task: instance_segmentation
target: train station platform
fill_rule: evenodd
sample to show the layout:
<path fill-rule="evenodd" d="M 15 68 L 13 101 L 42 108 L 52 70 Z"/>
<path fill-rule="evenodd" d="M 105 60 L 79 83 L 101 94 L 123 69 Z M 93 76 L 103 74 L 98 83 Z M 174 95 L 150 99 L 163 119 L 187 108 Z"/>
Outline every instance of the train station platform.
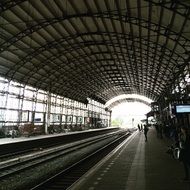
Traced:
<path fill-rule="evenodd" d="M 13 138 L 9 137 L 4 138 L 0 138 L 0 145 L 13 143 L 22 142 L 36 140 L 40 139 L 44 139 L 54 137 L 65 136 L 63 135 L 73 134 L 82 133 L 80 132 L 67 132 L 65 133 L 58 133 L 43 135 L 37 135 L 28 137 L 26 136 L 17 137 Z"/>
<path fill-rule="evenodd" d="M 29 141 L 41 139 L 45 139 L 53 137 L 60 137 L 70 135 L 83 133 L 93 131 L 91 132 L 99 131 L 107 129 L 111 129 L 112 128 L 114 129 L 114 127 L 110 127 L 110 128 L 94 129 L 90 129 L 83 131 L 76 131 L 61 133 L 48 134 L 44 135 L 37 135 L 28 137 L 26 136 L 17 137 L 13 138 L 9 137 L 5 138 L 0 138 L 0 145 L 15 143 Z"/>
<path fill-rule="evenodd" d="M 111 153 L 100 162 L 75 183 L 69 190 L 190 190 L 190 183 L 180 180 L 184 177 L 183 164 L 176 160 L 170 155 L 166 153 L 167 149 L 171 142 L 166 139 L 161 139 L 157 138 L 155 129 L 150 129 L 148 133 L 148 140 L 146 143 L 145 141 L 143 132 L 136 132 L 128 139 L 116 150 Z"/>

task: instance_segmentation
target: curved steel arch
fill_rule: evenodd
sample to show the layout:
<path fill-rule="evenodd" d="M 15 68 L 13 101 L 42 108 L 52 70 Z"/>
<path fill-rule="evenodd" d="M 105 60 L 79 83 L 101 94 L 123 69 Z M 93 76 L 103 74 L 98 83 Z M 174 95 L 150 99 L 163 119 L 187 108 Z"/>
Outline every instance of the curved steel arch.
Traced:
<path fill-rule="evenodd" d="M 184 3 L 181 1 L 168 1 L 168 2 L 164 0 L 157 1 L 157 2 L 154 0 L 146 0 L 144 1 L 150 2 L 155 5 L 164 7 L 165 8 L 169 10 L 174 11 L 180 15 L 184 17 L 188 17 L 187 18 L 188 19 L 190 20 L 190 18 L 188 16 L 190 15 L 190 4 L 188 5 Z M 177 3 L 179 6 L 179 8 L 176 8 Z M 180 11 L 183 10 L 187 10 L 183 12 Z M 186 2 L 187 4 L 187 1 Z"/>
<path fill-rule="evenodd" d="M 15 68 L 13 67 L 19 67 L 17 68 L 24 66 L 24 64 L 31 60 L 36 56 L 40 54 L 44 51 L 47 51 L 47 49 L 52 47 L 56 48 L 56 46 L 61 44 L 67 42 L 68 40 L 64 38 L 60 38 L 62 39 L 51 41 L 53 42 L 49 42 L 43 46 L 40 47 L 33 52 L 27 55 L 23 58 L 22 59 L 22 60 L 16 63 L 6 74 L 7 75 L 9 75 L 9 72 Z M 91 34 L 97 35 L 97 33 L 93 33 L 95 32 L 91 33 L 84 33 L 84 35 L 93 35 Z M 77 38 L 80 36 L 76 35 L 69 37 L 69 39 L 73 39 L 74 37 L 75 36 Z M 118 35 L 117 33 L 113 33 L 113 35 Z M 180 55 L 176 54 L 178 56 L 182 58 Z M 171 52 L 170 49 L 167 49 L 167 50 Z M 97 42 L 95 42 L 94 44 L 95 46 Z M 77 49 L 75 46 L 73 49 Z M 74 44 L 77 46 L 78 46 L 78 44 Z M 157 45 L 161 47 L 163 46 L 159 45 Z M 128 36 L 126 33 L 125 36 Z M 129 37 L 128 41 L 130 39 Z M 81 48 L 80 45 L 79 48 Z M 121 35 L 123 36 L 122 33 Z M 107 32 L 106 34 L 108 34 Z"/>
<path fill-rule="evenodd" d="M 85 76 L 79 83 L 70 75 L 64 77 L 60 76 L 66 72 L 63 70 L 58 70 L 68 62 L 69 67 L 65 69 L 79 79 L 80 73 L 86 70 L 91 76 L 92 81 L 87 77 L 91 84 L 93 79 L 95 84 L 91 85 L 91 88 L 97 88 L 97 95 L 105 99 L 101 94 L 105 88 L 111 86 L 115 89 L 110 93 L 118 93 L 123 92 L 126 84 L 134 84 L 138 88 L 137 92 L 152 93 L 158 97 L 164 91 L 163 87 L 168 85 L 189 62 L 190 57 L 187 53 L 190 49 L 190 39 L 185 33 L 184 27 L 188 20 L 189 8 L 184 15 L 182 24 L 173 23 L 178 12 L 177 2 L 172 1 L 171 7 L 165 4 L 165 1 L 158 1 L 163 5 L 159 11 L 157 16 L 163 17 L 163 12 L 171 16 L 168 22 L 163 21 L 156 17 L 156 13 L 152 13 L 153 9 L 152 5 L 155 0 L 148 4 L 146 9 L 143 8 L 140 1 L 136 0 L 137 6 L 134 11 L 130 4 L 134 0 L 120 1 L 111 1 L 107 0 L 97 1 L 93 1 L 95 6 L 83 0 L 80 1 L 82 5 L 78 6 L 77 0 L 72 0 L 69 5 L 67 16 L 63 17 L 57 17 L 54 9 L 40 1 L 40 7 L 37 7 L 38 3 L 29 2 L 34 11 L 38 11 L 39 15 L 35 16 L 29 13 L 28 16 L 34 19 L 26 27 L 23 31 L 21 26 L 27 23 L 23 15 L 26 14 L 29 7 L 19 6 L 26 12 L 22 15 L 13 9 L 6 14 L 17 13 L 13 17 L 13 22 L 10 22 L 10 27 L 3 27 L 3 33 L 7 28 L 6 35 L 2 37 L 5 42 L 2 47 L 0 57 L 6 59 L 5 53 L 7 53 L 7 66 L 2 63 L 5 68 L 1 73 L 7 73 L 7 77 L 32 83 L 36 85 L 46 87 L 51 84 L 54 91 L 62 91 L 62 89 L 55 89 L 55 86 L 61 87 L 61 82 L 65 80 L 68 84 L 67 88 L 71 85 L 75 86 L 80 85 L 85 83 Z M 59 38 L 51 32 L 57 28 L 57 26 L 65 27 L 65 31 L 62 27 L 57 33 L 59 37 L 63 37 L 65 41 L 59 44 L 53 43 L 48 47 L 44 47 L 46 38 L 52 42 L 52 39 Z M 110 68 L 110 70 L 103 66 L 105 78 L 101 77 L 101 82 L 102 88 L 98 88 L 98 80 L 94 80 L 97 77 L 96 71 L 100 74 L 99 67 L 104 64 L 113 64 L 117 67 Z M 85 97 L 85 93 L 90 95 L 89 88 L 86 89 L 82 87 L 77 87 L 77 92 L 70 89 L 66 90 L 76 97 L 80 90 L 87 90 L 79 98 Z M 29 45 L 30 40 L 40 48 L 36 49 Z M 46 69 L 45 63 L 48 59 L 55 63 L 49 63 Z M 91 29 L 87 22 L 92 19 L 93 24 Z M 82 66 L 81 70 L 74 71 L 75 66 Z M 41 81 L 39 85 L 36 82 L 42 76 L 45 81 Z M 32 47 L 31 52 L 24 49 L 21 49 L 25 47 Z M 93 67 L 86 67 L 89 62 L 93 62 Z M 93 32 L 102 37 L 99 38 L 89 33 Z M 109 42 L 104 47 L 99 44 L 103 42 Z M 59 55 L 60 52 L 66 53 L 65 58 Z M 166 77 L 160 77 L 166 69 Z M 47 8 L 46 13 L 41 12 L 42 8 Z M 18 48 L 18 52 L 12 52 L 14 47 Z M 18 27 L 14 22 L 20 21 L 21 23 Z M 83 34 L 84 30 L 88 33 L 86 38 Z M 173 10 L 169 11 L 165 10 L 164 6 Z M 119 33 L 124 34 L 126 31 L 127 35 L 120 36 Z M 107 55 L 102 51 L 109 50 Z M 61 79 L 52 82 L 56 77 Z M 140 14 L 146 10 L 148 14 Z M 131 73 L 131 79 L 126 78 Z M 53 19 L 46 19 L 46 17 L 53 17 Z M 126 45 L 128 41 L 131 49 Z M 156 44 L 163 45 L 163 49 Z M 78 27 L 76 20 L 80 21 Z M 104 97 L 109 97 L 109 92 Z M 150 35 L 158 35 L 154 38 Z M 121 72 L 121 68 L 127 69 Z M 173 74 L 170 79 L 169 73 Z M 151 39 L 155 45 L 152 46 Z M 178 6 L 183 6 L 179 2 Z M 6 21 L 10 21 L 9 16 Z M 143 42 L 147 39 L 147 44 Z M 96 48 L 94 52 L 92 46 Z M 155 51 L 151 49 L 155 46 Z M 11 66 L 13 62 L 16 66 Z M 93 68 L 97 70 L 91 72 Z M 105 82 L 110 82 L 107 86 Z M 127 6 L 123 9 L 122 5 Z M 67 47 L 60 47 L 66 45 L 67 43 Z M 146 89 L 140 89 L 144 87 L 145 85 Z M 187 8 L 187 4 L 183 7 Z M 111 35 L 112 31 L 115 35 Z M 88 36 L 92 41 L 88 40 Z M 153 52 L 156 55 L 152 56 Z M 104 4 L 104 7 L 100 7 Z"/>
<path fill-rule="evenodd" d="M 71 59 L 66 60 L 69 62 L 67 63 L 71 62 L 75 64 L 77 66 L 76 60 L 80 62 L 80 59 L 82 59 L 88 58 L 92 56 L 101 55 L 108 55 L 106 54 L 110 55 L 110 53 L 113 53 L 113 56 L 115 52 L 113 51 L 114 52 L 110 51 L 111 52 L 105 51 L 107 52 L 98 52 L 91 54 L 83 55 L 79 55 L 78 57 L 75 57 Z M 30 79 L 28 78 L 32 77 L 32 74 L 36 72 L 39 68 L 40 69 L 44 68 L 39 66 L 46 66 L 45 63 L 45 62 L 48 63 L 45 61 L 51 62 L 52 62 L 59 58 L 63 56 L 63 55 L 60 54 L 56 56 L 54 55 L 53 55 L 45 60 L 44 62 L 41 62 L 40 65 L 27 73 L 27 77 L 26 78 Z M 65 68 L 61 68 L 62 65 L 59 65 L 59 68 L 60 70 L 63 69 Z M 78 68 L 81 70 L 82 72 L 82 68 Z M 63 64 L 64 67 L 66 65 L 64 64 Z M 80 57 L 82 56 L 82 58 Z"/>
<path fill-rule="evenodd" d="M 59 79 L 57 79 L 59 81 Z M 110 88 L 112 88 L 111 86 Z M 95 76 L 95 75 L 92 75 Z M 70 84 L 67 84 L 70 85 Z M 62 86 L 60 85 L 60 86 Z M 97 92 L 97 93 L 99 93 Z M 61 77 L 60 78 L 61 78 Z M 61 84 L 61 83 L 60 83 Z M 123 91 L 122 91 L 123 92 Z M 118 94 L 117 94 L 118 95 Z M 106 99 L 105 99 L 106 100 Z"/>
<path fill-rule="evenodd" d="M 50 76 L 54 76 L 55 73 L 57 71 L 55 70 L 55 72 L 53 72 L 53 70 L 52 70 L 52 74 Z M 39 81 L 37 82 L 38 83 L 38 88 L 40 88 L 40 82 Z M 57 77 L 55 80 L 58 82 L 59 81 Z M 104 84 L 104 89 L 106 89 L 106 85 Z M 44 80 L 46 78 L 46 76 L 44 76 Z M 94 84 L 94 86 L 97 86 Z M 85 71 L 87 71 L 87 69 Z M 49 73 L 50 74 L 50 73 Z M 65 74 L 64 74 L 65 75 Z M 94 74 L 93 74 L 94 75 Z M 100 76 L 99 76 L 100 77 Z M 42 78 L 43 79 L 43 78 Z M 43 80 L 42 80 L 43 81 Z M 36 85 L 35 86 L 36 86 Z"/>
<path fill-rule="evenodd" d="M 126 53 L 122 52 L 122 53 L 118 51 L 119 52 L 111 51 L 107 51 L 105 52 L 98 52 L 91 54 L 83 55 L 82 54 L 77 57 L 71 59 L 67 59 L 68 64 L 70 62 L 74 63 L 72 62 L 75 60 L 80 60 L 80 58 L 82 59 L 86 58 L 96 55 L 106 54 L 110 54 L 110 52 L 113 56 L 115 52 L 115 54 L 120 54 L 129 55 Z M 53 55 L 49 57 L 38 65 L 37 67 L 32 70 L 29 70 L 31 71 L 27 73 L 27 76 L 29 76 L 29 73 L 32 72 L 36 72 L 37 70 L 43 68 L 39 66 L 45 66 L 45 63 L 50 62 L 51 60 L 51 62 L 63 56 L 62 54 L 57 54 L 59 55 L 54 56 L 56 55 Z M 72 50 L 74 48 L 70 48 L 72 49 L 65 50 L 61 53 L 64 53 Z M 97 43 L 99 44 L 96 43 L 96 47 L 98 45 L 106 45 L 102 43 L 103 44 L 99 43 L 101 44 Z M 78 48 L 76 46 L 75 50 L 77 49 L 81 49 L 81 48 L 79 45 Z M 83 48 L 85 48 L 92 45 L 89 44 L 88 45 Z M 145 55 L 147 54 L 143 53 L 141 53 Z M 157 61 L 159 61 L 158 59 Z M 82 58 L 81 57 L 82 55 Z"/>
<path fill-rule="evenodd" d="M 101 52 L 100 51 L 100 53 L 101 53 Z M 52 73 L 52 75 L 53 75 L 53 74 Z"/>
<path fill-rule="evenodd" d="M 139 92 L 138 93 L 138 88 L 135 84 L 134 87 L 135 88 L 131 90 L 127 93 L 130 94 L 136 94 L 151 98 L 152 100 L 156 100 L 157 96 L 157 95 L 160 93 L 156 92 L 155 93 L 151 91 L 148 89 L 147 88 L 146 92 L 141 91 Z M 108 101 L 113 98 L 121 94 L 123 94 L 123 91 L 122 90 L 115 96 L 112 95 L 111 92 L 113 89 L 111 88 L 107 90 L 102 94 L 106 94 L 104 95 L 108 94 L 107 98 L 107 102 Z M 118 87 L 112 87 L 117 89 L 115 90 L 117 91 L 121 89 L 120 86 L 116 86 Z"/>
<path fill-rule="evenodd" d="M 55 47 L 55 49 L 57 44 L 66 42 L 70 40 L 77 39 L 77 38 L 85 36 L 90 35 L 90 36 L 97 35 L 101 36 L 102 34 L 105 35 L 109 35 L 114 36 L 119 35 L 121 37 L 126 37 L 126 40 L 131 40 L 130 34 L 126 34 L 113 32 L 87 32 L 83 33 L 71 35 L 65 38 L 66 37 L 59 38 L 61 39 L 54 40 L 43 45 L 44 46 L 40 46 L 40 47 L 35 49 L 35 51 L 23 58 L 25 59 L 36 51 L 37 52 L 42 48 L 43 50 L 43 48 L 47 50 L 49 48 L 54 47 Z M 176 53 L 179 57 L 184 58 L 181 55 Z M 172 52 L 169 48 L 165 48 L 169 51 Z M 158 44 L 160 47 L 164 44 Z M 150 41 L 154 44 L 156 42 Z M 146 38 L 143 39 L 146 40 Z M 36 56 L 36 54 L 33 55 Z M 94 45 L 96 45 L 95 43 Z M 138 40 L 138 37 L 137 38 Z"/>
<path fill-rule="evenodd" d="M 98 88 L 97 89 L 101 86 L 102 86 L 102 88 L 104 87 L 104 90 L 108 84 L 107 85 L 106 80 L 103 81 L 102 79 L 100 85 L 96 80 L 95 82 L 94 78 L 96 75 L 95 76 L 94 72 L 92 76 L 92 71 L 90 71 L 90 70 L 86 68 L 85 71 L 85 72 L 91 76 L 92 77 L 88 78 L 87 79 L 88 82 L 86 83 L 94 82 L 93 85 L 94 83 L 94 88 Z M 54 83 L 61 83 L 59 82 L 62 78 L 61 74 L 57 79 L 56 77 L 56 82 Z M 69 75 L 66 73 L 64 73 L 64 76 L 68 76 L 68 81 L 71 75 Z M 98 72 L 97 77 L 100 77 L 100 73 L 99 74 Z M 53 76 L 56 74 L 54 73 L 53 72 L 51 76 Z M 44 78 L 41 79 L 44 79 L 47 77 L 45 75 Z M 100 90 L 97 90 L 97 94 L 99 91 Z M 105 85 L 103 86 L 104 85 L 101 85 L 101 83 Z M 73 69 L 71 68 L 70 68 L 71 70 Z M 97 85 L 95 84 L 98 83 Z M 66 80 L 65 82 L 67 82 Z M 84 74 L 84 71 L 83 72 Z M 77 79 L 78 81 L 78 78 Z"/>
<path fill-rule="evenodd" d="M 48 76 L 55 76 L 54 75 L 57 70 L 56 69 L 54 73 L 53 71 L 51 75 Z M 80 60 L 78 58 L 73 58 L 73 60 L 76 60 L 77 59 L 78 62 Z M 30 77 L 32 76 L 28 74 L 30 73 L 26 74 L 28 75 L 28 77 L 24 77 L 29 79 L 29 77 Z M 42 79 L 42 82 L 47 76 L 44 76 L 45 77 L 40 79 Z M 51 56 L 55 59 L 57 59 L 57 57 L 53 56 Z M 113 62 L 117 60 L 117 58 L 114 59 L 116 60 L 112 60 L 110 61 L 114 61 Z M 104 52 L 99 52 L 97 53 L 101 54 Z M 90 55 L 86 55 L 86 57 L 90 57 Z M 100 60 L 103 61 L 108 61 L 106 60 L 102 59 L 104 60 Z M 121 60 L 123 59 L 119 59 L 119 61 Z M 58 65 L 59 67 L 62 65 Z M 84 71 L 82 68 L 80 69 Z M 63 56 L 61 55 L 60 55 L 58 56 Z M 39 68 L 38 68 L 36 69 L 41 69 Z M 71 68 L 70 68 L 71 70 L 73 69 Z M 50 57 L 49 60 L 51 59 Z M 51 61 L 53 61 L 52 59 Z M 125 61 L 124 59 L 123 61 Z M 88 63 L 87 61 L 86 63 Z M 59 69 L 61 69 L 60 67 Z M 33 74 L 32 72 L 31 74 Z M 93 54 L 92 55 L 93 57 Z M 95 67 L 96 69 L 96 66 Z M 64 68 L 63 69 L 64 71 Z"/>
<path fill-rule="evenodd" d="M 150 107 L 151 105 L 151 104 L 144 100 L 137 98 L 124 98 L 126 99 L 117 100 L 109 105 L 107 108 L 109 109 L 113 109 L 114 107 L 119 105 L 120 104 L 127 102 L 137 102 L 142 103 Z"/>
<path fill-rule="evenodd" d="M 91 17 L 96 18 L 102 18 L 102 16 L 104 16 L 103 18 L 111 19 L 119 21 L 122 21 L 119 19 L 121 18 L 123 19 L 122 22 L 127 22 L 126 15 L 122 15 L 122 16 L 118 14 L 104 13 L 82 13 L 84 14 L 75 15 L 77 14 L 71 15 L 67 15 L 67 17 L 60 17 L 42 20 L 42 22 L 38 22 L 38 23 L 34 25 L 29 28 L 27 28 L 9 39 L 5 42 L 1 44 L 0 45 L 1 46 L 0 53 L 4 51 L 9 47 L 23 38 L 32 34 L 33 33 L 50 25 L 61 22 L 62 21 L 71 19 L 76 18 L 88 17 L 91 18 Z M 157 31 L 150 28 L 148 28 L 149 22 L 150 21 L 141 18 L 141 19 L 127 15 L 127 16 L 131 23 L 129 24 L 132 24 L 137 25 L 137 21 L 142 24 L 146 23 L 146 26 L 142 25 L 141 27 L 147 29 L 149 29 L 154 32 Z M 159 26 L 168 32 L 172 33 L 172 35 L 176 36 L 180 35 L 178 33 L 174 31 L 167 27 L 161 26 Z M 158 24 L 154 23 L 151 23 L 151 25 L 154 25 L 154 28 L 158 28 Z M 176 42 L 174 39 L 168 36 L 167 38 L 171 40 Z M 183 44 L 181 44 L 178 42 L 183 49 L 185 49 Z M 183 36 L 184 40 L 189 40 L 184 37 Z M 118 18 L 113 17 L 115 16 L 118 16 Z M 166 34 L 162 34 L 163 37 Z M 139 22 L 142 21 L 144 22 Z"/>
<path fill-rule="evenodd" d="M 6 2 L 0 2 L 0 15 L 4 12 L 16 6 L 17 6 L 22 3 L 26 1 L 29 1 L 27 0 L 15 0 L 17 1 L 13 0 L 10 0 Z"/>

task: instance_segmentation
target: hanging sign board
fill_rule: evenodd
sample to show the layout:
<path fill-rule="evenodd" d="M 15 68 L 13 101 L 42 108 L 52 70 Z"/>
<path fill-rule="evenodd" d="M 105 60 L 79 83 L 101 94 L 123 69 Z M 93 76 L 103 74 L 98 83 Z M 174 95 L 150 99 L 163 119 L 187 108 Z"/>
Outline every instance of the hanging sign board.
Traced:
<path fill-rule="evenodd" d="M 185 113 L 190 113 L 190 104 L 181 104 L 179 105 L 175 105 L 175 110 L 176 114 Z"/>

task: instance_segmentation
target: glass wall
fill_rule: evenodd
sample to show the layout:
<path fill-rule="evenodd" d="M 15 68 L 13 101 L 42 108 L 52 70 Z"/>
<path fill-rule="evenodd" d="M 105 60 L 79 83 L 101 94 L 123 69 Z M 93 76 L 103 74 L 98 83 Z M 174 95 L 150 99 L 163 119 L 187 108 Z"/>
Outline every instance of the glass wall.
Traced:
<path fill-rule="evenodd" d="M 35 88 L 2 78 L 0 78 L 0 129 L 7 133 L 11 130 L 27 124 L 32 124 L 35 126 L 45 126 L 46 121 L 47 117 L 47 111 L 48 93 L 40 89 Z M 65 97 L 54 94 L 50 94 L 51 105 L 50 108 L 50 126 L 53 131 L 59 131 L 60 129 L 69 130 L 80 130 L 92 128 L 107 127 L 109 126 L 109 120 L 110 112 L 105 111 L 105 106 L 98 102 L 88 98 L 88 103 L 87 105 L 83 103 L 72 100 Z"/>

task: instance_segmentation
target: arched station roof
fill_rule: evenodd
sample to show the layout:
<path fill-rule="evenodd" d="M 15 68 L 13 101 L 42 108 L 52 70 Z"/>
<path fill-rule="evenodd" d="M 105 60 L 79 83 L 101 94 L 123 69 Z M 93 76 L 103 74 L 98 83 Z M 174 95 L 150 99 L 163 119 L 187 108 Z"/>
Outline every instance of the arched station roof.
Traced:
<path fill-rule="evenodd" d="M 128 102 L 136 102 L 144 104 L 150 107 L 152 105 L 146 101 L 142 100 L 143 99 L 131 98 L 126 98 L 124 99 L 116 100 L 116 101 L 112 103 L 108 106 L 106 107 L 110 110 L 116 106 L 118 106 L 120 104 Z"/>
<path fill-rule="evenodd" d="M 106 102 L 105 106 L 108 110 L 112 110 L 112 108 L 120 104 L 128 102 L 136 102 L 144 104 L 150 107 L 152 102 L 153 102 L 152 100 L 143 96 L 135 94 L 131 94 L 125 95 L 127 94 L 123 94 L 121 95 L 120 95 L 116 97 L 113 98 L 107 102 Z"/>
<path fill-rule="evenodd" d="M 13 80 L 42 89 L 80 101 L 84 102 L 89 97 L 101 102 L 105 102 L 116 96 L 123 94 L 137 94 L 142 95 L 154 100 L 158 100 L 166 90 L 169 89 L 173 82 L 189 63 L 190 47 L 190 1 L 186 0 L 72 0 L 0 0 L 0 75 L 8 79 Z"/>

